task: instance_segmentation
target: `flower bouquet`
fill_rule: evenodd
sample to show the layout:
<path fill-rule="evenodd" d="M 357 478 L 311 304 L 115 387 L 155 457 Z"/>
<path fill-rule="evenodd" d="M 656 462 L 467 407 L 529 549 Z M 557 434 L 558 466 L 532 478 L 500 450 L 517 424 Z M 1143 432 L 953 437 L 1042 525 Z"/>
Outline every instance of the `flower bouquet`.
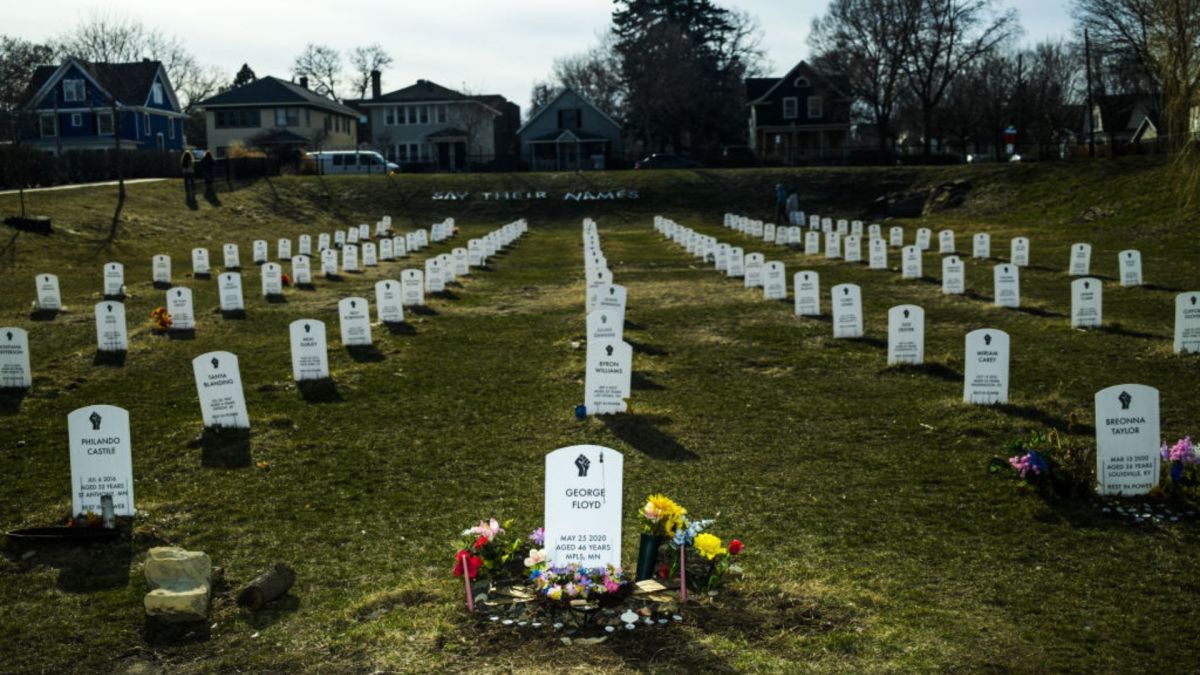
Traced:
<path fill-rule="evenodd" d="M 640 539 L 636 575 L 638 581 L 652 577 L 660 548 L 665 541 L 674 537 L 685 521 L 687 511 L 671 499 L 660 493 L 648 497 L 647 501 L 640 511 L 643 521 L 643 532 Z"/>
<path fill-rule="evenodd" d="M 732 539 L 726 547 L 719 537 L 705 530 L 714 523 L 716 519 L 708 519 L 692 521 L 685 516 L 670 542 L 670 547 L 679 550 L 679 556 L 670 566 L 662 565 L 659 569 L 659 576 L 666 580 L 678 573 L 680 580 L 680 598 L 682 602 L 687 602 L 687 589 L 711 591 L 720 586 L 727 574 L 732 573 L 741 574 L 741 568 L 735 563 L 745 547 L 739 539 Z M 695 552 L 690 561 L 687 554 L 689 549 Z"/>
<path fill-rule="evenodd" d="M 1021 488 L 1035 490 L 1046 496 L 1079 496 L 1092 493 L 1094 478 L 1094 451 L 1067 444 L 1055 429 L 1047 432 L 1032 432 L 1026 437 L 1013 440 L 1007 447 L 1008 458 L 992 458 L 990 468 L 991 472 L 1012 477 L 1020 481 Z"/>
<path fill-rule="evenodd" d="M 1185 436 L 1172 445 L 1163 444 L 1160 450 L 1160 456 L 1167 465 L 1169 477 L 1173 486 L 1188 486 L 1197 484 L 1200 472 L 1200 447 L 1193 442 L 1190 436 Z"/>
<path fill-rule="evenodd" d="M 172 318 L 165 307 L 160 306 L 154 309 L 150 314 L 151 328 L 154 333 L 161 335 L 167 333 L 171 328 L 173 323 Z"/>
<path fill-rule="evenodd" d="M 473 612 L 474 598 L 471 582 L 479 579 L 490 578 L 501 572 L 523 545 L 522 541 L 507 537 L 507 530 L 511 525 L 511 520 L 500 524 L 494 517 L 462 531 L 461 540 L 452 571 L 455 577 L 463 577 L 467 596 L 468 606 Z"/>

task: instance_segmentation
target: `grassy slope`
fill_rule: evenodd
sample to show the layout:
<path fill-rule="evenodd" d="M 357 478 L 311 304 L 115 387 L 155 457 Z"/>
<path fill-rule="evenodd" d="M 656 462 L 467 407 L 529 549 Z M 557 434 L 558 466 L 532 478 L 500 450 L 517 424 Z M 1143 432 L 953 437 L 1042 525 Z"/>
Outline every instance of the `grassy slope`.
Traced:
<path fill-rule="evenodd" d="M 986 463 L 1008 438 L 1040 425 L 1090 421 L 1091 394 L 1110 383 L 1141 381 L 1161 389 L 1165 436 L 1195 431 L 1194 360 L 1170 354 L 1171 289 L 1200 288 L 1196 219 L 1161 206 L 1173 199 L 1170 176 L 1160 165 L 1137 163 L 936 169 L 434 177 L 329 180 L 330 200 L 312 179 L 281 180 L 222 195 L 224 207 L 185 211 L 172 184 L 133 186 L 123 234 L 114 245 L 100 241 L 112 197 L 110 189 L 38 194 L 32 203 L 61 229 L 52 239 L 22 236 L 4 254 L 0 278 L 0 323 L 31 329 L 36 387 L 16 411 L 0 412 L 1 528 L 48 524 L 68 508 L 65 414 L 82 405 L 103 401 L 131 409 L 138 505 L 162 540 L 207 551 L 235 584 L 280 559 L 300 572 L 293 605 L 251 617 L 219 597 L 211 642 L 147 649 L 139 636 L 145 536 L 134 543 L 128 578 L 113 588 L 78 593 L 58 569 L 0 559 L 0 651 L 13 668 L 50 671 L 112 669 L 146 661 L 178 669 L 564 668 L 900 670 L 904 669 L 1174 671 L 1195 656 L 1181 632 L 1200 618 L 1194 562 L 1200 547 L 1194 526 L 1141 531 L 1015 493 L 1011 483 L 987 477 Z M 540 521 L 541 455 L 578 441 L 605 443 L 626 453 L 626 512 L 648 491 L 667 491 L 700 515 L 721 511 L 720 533 L 746 539 L 748 579 L 723 597 L 727 612 L 697 612 L 702 627 L 675 628 L 663 643 L 636 637 L 589 649 L 476 634 L 462 619 L 455 586 L 447 581 L 448 542 L 458 528 L 493 512 L 532 527 Z M 1034 266 L 1023 275 L 1023 302 L 1045 315 L 990 307 L 990 264 L 968 263 L 968 284 L 980 297 L 944 298 L 934 283 L 759 247 L 789 267 L 819 269 L 825 287 L 850 280 L 863 285 L 868 341 L 832 341 L 828 321 L 794 319 L 788 304 L 772 303 L 707 269 L 651 232 L 649 217 L 656 212 L 753 249 L 751 241 L 718 227 L 723 211 L 769 214 L 770 185 L 781 178 L 799 187 L 806 203 L 846 216 L 883 191 L 964 175 L 978 187 L 966 207 L 926 220 L 931 228 L 956 227 L 962 249 L 974 231 L 991 231 L 995 255 L 1006 256 L 1009 236 L 1031 236 Z M 336 345 L 336 301 L 408 266 L 398 263 L 270 305 L 255 297 L 257 273 L 246 272 L 248 321 L 221 321 L 214 283 L 184 279 L 190 247 L 237 241 L 248 259 L 250 242 L 370 221 L 389 212 L 402 230 L 453 215 L 464 230 L 459 242 L 524 214 L 533 233 L 434 307 L 436 316 L 411 317 L 415 335 L 375 334 L 385 360 L 357 363 Z M 616 279 L 629 287 L 636 374 L 632 416 L 576 423 L 569 413 L 581 397 L 583 316 L 578 219 L 596 217 Z M 253 454 L 269 468 L 200 469 L 199 418 L 189 360 L 213 348 L 238 352 L 254 427 Z M 1124 290 L 1106 283 L 1105 317 L 1120 328 L 1083 333 L 1068 328 L 1067 247 L 1090 240 L 1097 274 L 1115 278 L 1118 249 L 1141 248 L 1152 288 Z M 1003 411 L 961 406 L 962 334 L 982 325 L 1003 328 L 1013 336 L 1013 405 Z M 285 325 L 308 315 L 326 320 L 341 403 L 305 404 L 291 385 Z M 107 260 L 126 263 L 132 350 L 123 370 L 93 366 L 92 304 Z M 195 342 L 173 342 L 151 336 L 143 319 L 162 297 L 148 284 L 150 256 L 171 253 L 179 282 L 195 288 L 199 326 Z M 637 187 L 641 200 L 620 204 L 432 202 L 432 189 L 565 189 Z M 885 368 L 886 308 L 911 300 L 927 310 L 927 360 L 944 366 L 943 376 Z M 45 324 L 26 320 L 34 273 L 57 270 L 70 311 Z M 1114 215 L 1091 223 L 1078 217 L 1088 207 L 1110 208 Z M 632 557 L 636 522 L 626 523 L 626 558 Z M 0 196 L 0 212 L 13 210 L 16 199 Z M 925 273 L 940 276 L 931 253 Z"/>

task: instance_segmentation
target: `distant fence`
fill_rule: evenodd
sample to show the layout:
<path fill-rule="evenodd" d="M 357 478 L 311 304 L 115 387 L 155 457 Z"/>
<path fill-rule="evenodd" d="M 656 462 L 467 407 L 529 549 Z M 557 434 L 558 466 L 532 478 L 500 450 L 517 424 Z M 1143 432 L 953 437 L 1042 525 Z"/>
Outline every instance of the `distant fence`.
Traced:
<path fill-rule="evenodd" d="M 69 150 L 57 155 L 26 146 L 0 145 L 0 190 L 21 187 L 36 187 L 117 180 L 118 160 L 122 176 L 127 179 L 163 177 L 177 177 L 181 175 L 180 154 L 174 151 L 142 150 L 121 151 L 118 156 L 117 150 Z M 280 168 L 278 159 L 269 157 L 241 157 L 217 160 L 214 172 L 217 180 L 251 180 L 267 175 L 278 175 Z"/>

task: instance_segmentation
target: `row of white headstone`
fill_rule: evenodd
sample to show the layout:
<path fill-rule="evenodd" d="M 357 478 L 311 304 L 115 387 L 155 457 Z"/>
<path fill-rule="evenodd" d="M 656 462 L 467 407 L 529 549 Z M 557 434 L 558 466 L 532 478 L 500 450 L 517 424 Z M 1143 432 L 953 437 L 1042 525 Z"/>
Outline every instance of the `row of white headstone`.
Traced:
<path fill-rule="evenodd" d="M 623 339 L 627 297 L 626 287 L 613 283 L 613 276 L 603 252 L 596 222 L 589 218 L 583 221 L 582 230 L 586 288 L 585 304 L 587 333 L 584 407 L 588 416 L 625 412 L 632 390 L 632 346 Z"/>
<path fill-rule="evenodd" d="M 113 495 L 116 515 L 134 515 L 134 487 L 128 411 L 109 405 L 94 405 L 78 409 L 68 415 L 73 513 L 99 512 L 101 496 Z M 249 429 L 250 425 L 238 357 L 228 351 L 214 351 L 197 356 L 192 361 L 193 373 L 204 426 L 211 429 Z M 297 382 L 330 378 L 324 322 L 314 319 L 300 319 L 289 325 L 293 376 Z M 344 298 L 339 302 L 342 342 L 346 347 L 371 345 L 369 306 L 364 298 Z M 398 282 L 385 280 L 375 286 L 381 324 L 403 318 Z M 504 226 L 495 231 L 500 249 L 506 248 L 529 230 L 527 223 L 522 220 Z M 113 302 L 113 312 L 124 312 L 121 303 Z M 26 364 L 22 377 L 28 377 L 27 353 L 24 349 Z"/>

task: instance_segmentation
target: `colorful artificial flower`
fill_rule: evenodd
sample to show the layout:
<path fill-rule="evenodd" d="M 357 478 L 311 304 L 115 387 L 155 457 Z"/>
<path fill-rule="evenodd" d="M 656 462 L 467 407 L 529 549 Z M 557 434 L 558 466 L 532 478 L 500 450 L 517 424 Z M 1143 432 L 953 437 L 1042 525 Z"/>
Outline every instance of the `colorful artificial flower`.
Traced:
<path fill-rule="evenodd" d="M 456 557 L 456 563 L 453 571 L 456 577 L 461 577 L 463 573 L 464 561 L 470 578 L 474 579 L 478 576 L 479 571 L 483 564 L 483 560 L 478 556 L 473 555 L 468 551 L 464 549 L 459 551 Z"/>
<path fill-rule="evenodd" d="M 491 541 L 485 536 L 481 535 L 474 541 L 473 547 L 476 551 L 480 550 Z"/>
<path fill-rule="evenodd" d="M 720 538 L 708 533 L 700 533 L 695 537 L 694 546 L 706 559 L 711 560 L 718 556 L 726 553 L 726 549 L 722 545 Z"/>
<path fill-rule="evenodd" d="M 1190 464 L 1200 464 L 1200 449 L 1193 442 L 1190 436 L 1180 439 L 1174 444 L 1170 446 L 1163 444 L 1160 451 L 1161 456 L 1164 461 L 1179 462 Z"/>
<path fill-rule="evenodd" d="M 525 558 L 524 563 L 527 568 L 532 568 L 540 566 L 546 563 L 548 559 L 547 553 L 545 549 L 531 549 L 529 556 Z"/>
<path fill-rule="evenodd" d="M 641 511 L 642 515 L 646 520 L 646 530 L 650 533 L 659 536 L 672 537 L 680 527 L 684 526 L 684 518 L 687 511 L 665 495 L 657 494 L 650 496 Z"/>
<path fill-rule="evenodd" d="M 486 521 L 481 520 L 478 526 L 470 528 L 463 533 L 464 535 L 471 534 L 475 534 L 480 535 L 486 538 L 489 543 L 498 535 L 506 532 L 494 517 Z"/>
<path fill-rule="evenodd" d="M 534 545 L 543 546 L 545 538 L 545 532 L 543 527 L 539 527 L 530 534 L 528 538 Z"/>
<path fill-rule="evenodd" d="M 734 539 L 729 542 L 728 549 L 729 554 L 736 556 L 741 553 L 744 547 L 742 542 L 738 539 Z"/>
<path fill-rule="evenodd" d="M 1022 479 L 1027 479 L 1033 476 L 1037 476 L 1047 472 L 1048 467 L 1044 458 L 1036 451 L 1030 450 L 1026 454 L 1014 456 L 1009 459 L 1009 463 L 1012 468 L 1017 471 Z"/>

